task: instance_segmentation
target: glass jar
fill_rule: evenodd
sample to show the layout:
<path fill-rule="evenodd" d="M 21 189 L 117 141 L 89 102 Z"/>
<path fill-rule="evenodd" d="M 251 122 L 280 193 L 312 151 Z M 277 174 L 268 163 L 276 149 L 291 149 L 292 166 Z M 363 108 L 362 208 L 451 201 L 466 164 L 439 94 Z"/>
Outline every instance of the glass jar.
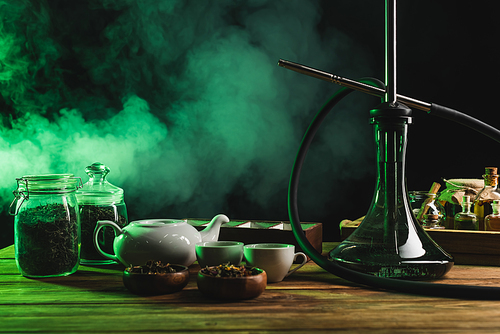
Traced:
<path fill-rule="evenodd" d="M 80 263 L 84 265 L 102 265 L 115 263 L 114 261 L 104 257 L 96 250 L 94 243 L 94 232 L 98 220 L 107 220 L 115 222 L 118 226 L 123 227 L 128 224 L 128 219 L 126 207 L 124 200 L 124 190 L 113 185 L 106 180 L 106 177 L 111 170 L 103 164 L 96 162 L 91 165 L 86 167 L 85 171 L 90 178 L 77 193 L 77 198 L 79 205 L 81 224 L 81 256 Z M 100 230 L 98 238 L 100 248 L 107 253 L 114 255 L 113 244 L 115 236 L 112 228 L 107 227 Z"/>
<path fill-rule="evenodd" d="M 415 216 L 416 217 L 417 217 L 422 205 L 427 198 L 427 192 L 425 191 L 409 191 L 408 196 L 409 194 L 410 206 L 412 211 Z"/>
<path fill-rule="evenodd" d="M 445 224 L 446 216 L 445 209 L 437 199 L 439 195 L 435 193 L 431 193 L 424 191 L 410 191 L 409 193 L 410 203 L 412 211 L 419 222 L 424 228 L 433 229 L 445 229 Z"/>
<path fill-rule="evenodd" d="M 462 201 L 464 196 L 468 196 L 472 199 L 476 197 L 478 193 L 482 190 L 485 182 L 481 179 L 443 179 L 446 184 L 446 188 L 440 192 L 438 200 L 440 203 L 444 203 L 444 207 L 446 216 L 445 225 L 445 229 L 454 229 L 454 218 L 456 214 L 462 212 Z"/>
<path fill-rule="evenodd" d="M 10 207 L 10 213 L 15 215 L 14 229 L 15 239 L 15 257 L 18 268 L 22 275 L 28 277 L 46 277 L 65 276 L 73 273 L 77 270 L 79 262 L 79 253 L 80 231 L 78 205 L 76 197 L 76 191 L 82 181 L 71 174 L 45 174 L 24 176 L 17 179 L 17 188 L 14 192 L 15 198 Z"/>

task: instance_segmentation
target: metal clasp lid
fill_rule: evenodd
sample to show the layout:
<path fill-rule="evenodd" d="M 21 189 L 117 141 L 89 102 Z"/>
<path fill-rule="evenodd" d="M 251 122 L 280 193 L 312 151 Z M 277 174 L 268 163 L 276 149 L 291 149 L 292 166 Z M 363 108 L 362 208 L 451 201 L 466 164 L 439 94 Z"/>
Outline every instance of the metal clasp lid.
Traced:
<path fill-rule="evenodd" d="M 11 203 L 9 207 L 9 211 L 8 211 L 10 215 L 17 215 L 18 211 L 18 209 L 22 204 L 25 200 L 29 200 L 28 180 L 24 178 L 16 178 L 17 182 L 17 187 L 13 192 L 15 198 L 14 199 Z M 17 203 L 21 198 L 21 202 L 18 206 Z"/>

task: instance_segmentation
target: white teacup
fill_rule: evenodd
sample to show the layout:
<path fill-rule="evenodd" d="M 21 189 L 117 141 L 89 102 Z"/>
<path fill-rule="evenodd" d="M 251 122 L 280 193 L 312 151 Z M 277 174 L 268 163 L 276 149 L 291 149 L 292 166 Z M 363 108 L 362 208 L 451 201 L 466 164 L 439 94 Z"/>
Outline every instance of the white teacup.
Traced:
<path fill-rule="evenodd" d="M 205 242 L 196 243 L 195 246 L 196 255 L 198 262 L 202 268 L 208 266 L 215 266 L 230 262 L 232 265 L 240 265 L 243 255 L 243 243 L 234 241 L 209 241 Z"/>
<path fill-rule="evenodd" d="M 307 257 L 304 253 L 300 252 L 295 253 L 295 246 L 290 244 L 268 243 L 261 243 L 259 244 L 250 244 L 244 246 L 244 254 L 247 266 L 256 267 L 262 269 L 266 272 L 268 282 L 279 282 L 303 266 L 307 261 Z M 291 270 L 290 269 L 293 263 L 298 256 L 303 256 L 303 261 L 298 266 Z"/>

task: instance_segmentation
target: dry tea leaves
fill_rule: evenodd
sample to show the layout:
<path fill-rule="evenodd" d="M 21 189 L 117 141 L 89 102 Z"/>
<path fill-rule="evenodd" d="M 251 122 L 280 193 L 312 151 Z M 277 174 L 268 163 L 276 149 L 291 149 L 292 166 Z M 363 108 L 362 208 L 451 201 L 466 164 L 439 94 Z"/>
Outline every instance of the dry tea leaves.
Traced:
<path fill-rule="evenodd" d="M 105 258 L 96 250 L 94 245 L 93 236 L 97 221 L 102 220 L 109 220 L 115 222 L 118 226 L 123 227 L 127 224 L 127 218 L 117 212 L 117 208 L 113 206 L 102 207 L 94 205 L 80 205 L 81 238 L 82 242 L 81 247 L 81 258 L 87 260 L 101 260 Z M 103 251 L 112 254 L 114 254 L 113 248 L 114 232 L 112 228 L 103 228 L 99 236 L 98 237 L 99 245 Z"/>
<path fill-rule="evenodd" d="M 57 275 L 69 272 L 78 264 L 79 255 L 78 250 L 78 235 L 79 229 L 76 211 L 74 207 L 61 204 L 48 204 L 32 208 L 28 208 L 19 212 L 17 219 L 16 234 L 17 241 L 16 256 L 19 265 L 26 274 L 32 276 L 40 276 Z"/>
<path fill-rule="evenodd" d="M 149 274 L 157 274 L 172 273 L 177 272 L 176 268 L 168 263 L 164 264 L 160 261 L 155 261 L 149 260 L 145 265 L 141 266 L 131 266 L 126 269 L 128 271 L 132 273 Z"/>
<path fill-rule="evenodd" d="M 201 269 L 201 273 L 207 275 L 217 277 L 243 277 L 248 276 L 257 275 L 261 273 L 257 268 L 251 267 L 239 266 L 235 266 L 229 263 L 225 264 L 222 264 L 218 266 L 206 267 Z"/>

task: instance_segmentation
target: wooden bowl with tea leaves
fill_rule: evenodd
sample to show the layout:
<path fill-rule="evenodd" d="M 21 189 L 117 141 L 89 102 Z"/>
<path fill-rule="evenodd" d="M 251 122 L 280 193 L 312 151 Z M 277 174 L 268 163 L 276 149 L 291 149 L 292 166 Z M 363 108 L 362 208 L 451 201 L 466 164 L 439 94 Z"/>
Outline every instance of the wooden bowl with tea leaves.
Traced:
<path fill-rule="evenodd" d="M 221 264 L 223 265 L 202 268 L 198 273 L 197 280 L 198 290 L 208 297 L 216 299 L 237 300 L 256 298 L 262 294 L 266 288 L 267 284 L 267 274 L 263 269 L 241 266 L 236 266 L 228 264 Z"/>
<path fill-rule="evenodd" d="M 126 268 L 123 274 L 123 280 L 125 287 L 135 294 L 144 295 L 157 295 L 174 293 L 182 290 L 189 283 L 189 271 L 187 267 L 183 265 L 171 264 L 163 264 L 159 261 L 148 261 L 144 266 L 130 266 Z"/>

